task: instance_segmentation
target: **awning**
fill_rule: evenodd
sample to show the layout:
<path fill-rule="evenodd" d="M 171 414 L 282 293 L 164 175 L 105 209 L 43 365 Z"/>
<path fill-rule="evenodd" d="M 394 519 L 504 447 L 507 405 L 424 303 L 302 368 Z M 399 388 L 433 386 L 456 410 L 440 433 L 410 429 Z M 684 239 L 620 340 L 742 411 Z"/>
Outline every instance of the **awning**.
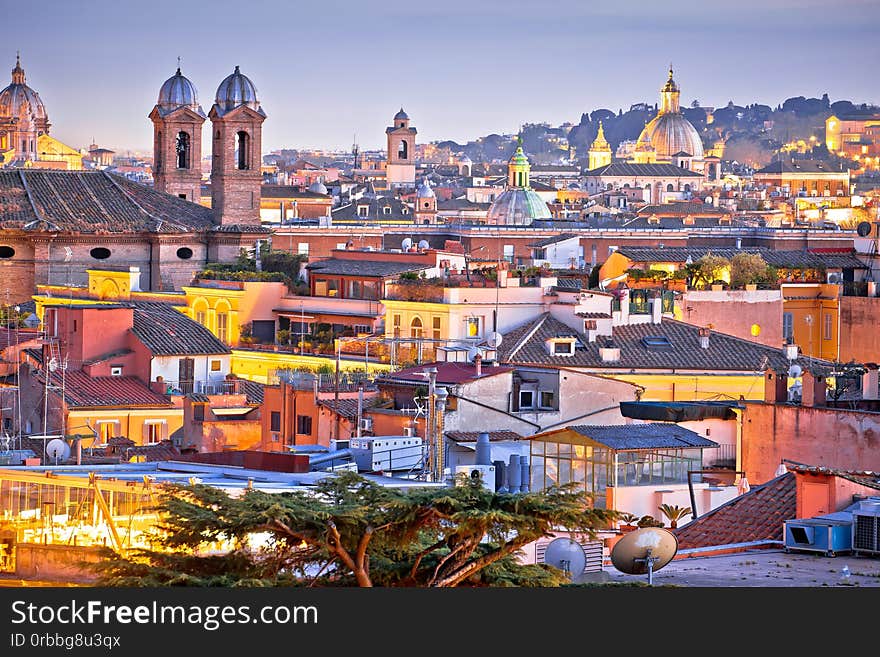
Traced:
<path fill-rule="evenodd" d="M 254 410 L 254 407 L 226 407 L 222 408 L 212 408 L 210 409 L 213 414 L 217 416 L 242 416 Z"/>
<path fill-rule="evenodd" d="M 705 402 L 620 402 L 621 413 L 624 417 L 647 420 L 669 422 L 697 421 L 712 418 L 726 420 L 733 420 L 737 417 L 734 409 L 739 407 L 738 402 L 719 402 L 707 401 Z"/>

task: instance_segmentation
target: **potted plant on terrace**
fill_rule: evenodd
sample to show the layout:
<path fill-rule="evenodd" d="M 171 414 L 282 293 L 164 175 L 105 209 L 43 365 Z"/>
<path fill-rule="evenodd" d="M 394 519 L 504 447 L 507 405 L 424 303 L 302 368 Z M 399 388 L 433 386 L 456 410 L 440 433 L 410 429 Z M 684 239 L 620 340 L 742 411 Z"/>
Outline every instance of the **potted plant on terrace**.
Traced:
<path fill-rule="evenodd" d="M 678 521 L 682 519 L 685 516 L 692 515 L 692 511 L 691 507 L 683 507 L 676 505 L 663 504 L 658 507 L 658 510 L 669 520 L 671 529 L 677 528 Z"/>
<path fill-rule="evenodd" d="M 625 512 L 619 515 L 619 519 L 621 522 L 618 528 L 621 533 L 625 533 L 636 530 L 639 528 L 638 524 L 639 518 L 636 514 Z"/>

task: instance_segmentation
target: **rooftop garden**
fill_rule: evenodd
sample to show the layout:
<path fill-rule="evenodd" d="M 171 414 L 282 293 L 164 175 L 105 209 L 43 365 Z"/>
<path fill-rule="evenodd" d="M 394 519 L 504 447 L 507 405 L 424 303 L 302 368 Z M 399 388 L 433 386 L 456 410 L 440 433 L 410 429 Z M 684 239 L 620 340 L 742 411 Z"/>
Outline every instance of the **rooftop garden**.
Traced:
<path fill-rule="evenodd" d="M 307 256 L 271 249 L 268 244 L 260 244 L 260 266 L 258 271 L 256 256 L 253 250 L 242 249 L 234 261 L 227 263 L 209 263 L 193 277 L 195 281 L 205 280 L 256 282 L 284 282 L 292 294 L 301 295 L 309 295 L 309 287 L 300 273 Z"/>

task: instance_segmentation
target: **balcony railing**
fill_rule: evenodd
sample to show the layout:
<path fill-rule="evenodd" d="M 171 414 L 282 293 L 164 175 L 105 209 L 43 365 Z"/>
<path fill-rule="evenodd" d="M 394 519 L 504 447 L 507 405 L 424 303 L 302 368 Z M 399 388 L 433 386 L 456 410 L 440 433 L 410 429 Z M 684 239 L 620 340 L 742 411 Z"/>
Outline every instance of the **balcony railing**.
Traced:
<path fill-rule="evenodd" d="M 843 296 L 858 297 L 865 297 L 869 296 L 868 291 L 869 284 L 868 281 L 845 281 L 842 283 L 843 289 Z"/>

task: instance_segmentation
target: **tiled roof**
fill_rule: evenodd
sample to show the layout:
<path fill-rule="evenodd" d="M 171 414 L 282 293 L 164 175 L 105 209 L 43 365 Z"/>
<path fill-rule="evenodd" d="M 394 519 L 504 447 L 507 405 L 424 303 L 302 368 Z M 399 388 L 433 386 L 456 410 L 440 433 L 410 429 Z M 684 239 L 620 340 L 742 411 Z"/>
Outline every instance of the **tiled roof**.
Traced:
<path fill-rule="evenodd" d="M 330 199 L 329 195 L 321 194 L 307 190 L 302 189 L 298 186 L 282 185 L 262 185 L 260 188 L 261 194 L 261 198 L 308 198 L 326 200 Z"/>
<path fill-rule="evenodd" d="M 739 253 L 760 254 L 767 264 L 781 268 L 821 268 L 832 269 L 855 268 L 864 269 L 869 267 L 855 256 L 854 250 L 843 250 L 832 252 L 824 252 L 800 250 L 775 250 L 762 247 L 735 248 L 727 247 L 636 247 L 622 246 L 617 251 L 634 262 L 666 262 L 685 263 L 688 257 L 694 261 L 707 254 L 719 256 L 729 259 Z"/>
<path fill-rule="evenodd" d="M 368 277 L 385 277 L 392 276 L 406 272 L 413 272 L 428 269 L 430 265 L 423 263 L 412 263 L 381 260 L 372 261 L 362 260 L 352 260 L 331 258 L 306 265 L 308 269 L 318 275 L 342 275 Z"/>
<path fill-rule="evenodd" d="M 619 361 L 603 362 L 598 350 L 605 342 L 601 335 L 592 343 L 583 335 L 546 313 L 507 333 L 498 349 L 498 357 L 501 362 L 515 364 L 550 365 L 561 367 L 601 369 L 632 369 L 636 370 L 669 369 L 708 371 L 761 371 L 768 368 L 778 371 L 788 370 L 790 363 L 782 350 L 711 330 L 708 348 L 701 348 L 699 336 L 700 327 L 664 317 L 660 324 L 647 323 L 613 326 L 613 346 L 620 349 Z M 546 350 L 545 341 L 552 337 L 578 337 L 574 355 L 552 355 Z M 671 346 L 663 349 L 646 346 L 642 339 L 655 336 L 666 338 Z M 813 364 L 826 365 L 830 363 L 813 359 Z M 797 359 L 800 365 L 807 368 L 807 360 Z"/>
<path fill-rule="evenodd" d="M 805 474 L 814 474 L 831 475 L 843 478 L 858 484 L 871 488 L 880 489 L 880 472 L 865 470 L 851 470 L 809 465 L 794 462 L 788 460 L 784 460 L 785 466 L 789 472 L 793 472 Z"/>
<path fill-rule="evenodd" d="M 800 173 L 830 173 L 845 174 L 846 171 L 834 167 L 826 162 L 815 160 L 779 160 L 769 164 L 763 168 L 754 173 L 759 174 Z"/>
<path fill-rule="evenodd" d="M 203 232 L 212 228 L 212 211 L 205 207 L 156 190 L 104 171 L 0 170 L 0 221 L 3 227 L 30 230 L 62 230 L 95 233 L 149 232 L 158 233 Z"/>
<path fill-rule="evenodd" d="M 363 197 L 343 206 L 333 209 L 331 213 L 333 219 L 382 221 L 406 219 L 412 220 L 413 214 L 408 205 L 394 197 L 381 197 L 375 198 Z M 368 205 L 367 216 L 363 217 L 358 214 L 358 206 Z M 388 208 L 388 214 L 385 213 L 385 208 Z"/>
<path fill-rule="evenodd" d="M 686 177 L 697 178 L 702 177 L 700 173 L 678 167 L 672 164 L 662 163 L 645 164 L 635 163 L 616 162 L 585 172 L 584 175 L 589 177 L 600 176 L 637 176 L 647 177 L 652 176 L 669 178 L 674 177 Z"/>
<path fill-rule="evenodd" d="M 689 227 L 698 228 L 708 228 L 722 226 L 742 227 L 747 225 L 746 223 L 737 219 L 723 220 L 727 223 L 722 223 L 721 215 L 712 217 L 698 216 L 691 217 L 692 223 L 685 223 L 683 216 L 660 216 L 653 220 L 646 216 L 641 216 L 623 223 L 622 227 L 628 229 L 663 229 L 676 230 Z M 656 220 L 656 224 L 651 222 Z"/>
<path fill-rule="evenodd" d="M 571 291 L 579 291 L 586 288 L 582 280 L 577 278 L 558 278 L 557 283 L 555 287 L 560 290 Z"/>
<path fill-rule="evenodd" d="M 238 383 L 237 392 L 245 394 L 249 404 L 262 404 L 264 400 L 264 393 L 265 385 L 261 383 L 241 378 L 235 378 Z"/>
<path fill-rule="evenodd" d="M 80 370 L 64 372 L 63 381 L 60 371 L 53 372 L 51 382 L 60 389 L 63 385 L 66 403 L 72 407 L 129 407 L 134 406 L 157 407 L 170 407 L 171 405 L 167 397 L 157 394 L 135 376 L 107 376 L 93 377 Z"/>
<path fill-rule="evenodd" d="M 0 350 L 4 350 L 11 346 L 17 345 L 40 339 L 41 333 L 35 331 L 25 330 L 11 330 L 3 327 L 0 331 Z"/>
<path fill-rule="evenodd" d="M 137 445 L 127 437 L 115 437 L 109 439 L 104 453 L 108 456 L 116 456 L 125 461 L 137 456 L 148 462 L 173 460 L 181 454 L 178 448 L 169 440 L 164 440 L 156 444 L 144 445 Z"/>
<path fill-rule="evenodd" d="M 450 362 L 429 363 L 380 376 L 376 381 L 389 383 L 398 381 L 408 383 L 426 384 L 428 380 L 427 376 L 419 374 L 432 367 L 437 368 L 436 384 L 460 384 L 500 374 L 509 372 L 514 368 L 501 366 L 495 366 L 483 364 L 481 368 L 481 376 L 477 378 L 475 365 L 468 363 Z"/>
<path fill-rule="evenodd" d="M 691 201 L 689 202 L 679 202 L 660 204 L 653 204 L 647 205 L 639 209 L 636 213 L 638 215 L 649 215 L 653 214 L 670 216 L 674 215 L 683 216 L 694 214 L 698 215 L 703 214 L 714 215 L 731 214 L 726 210 L 722 210 L 699 201 Z"/>
<path fill-rule="evenodd" d="M 561 234 L 543 239 L 528 245 L 531 247 L 543 247 L 558 243 L 566 240 L 578 238 L 578 234 L 568 233 L 561 233 Z"/>
<path fill-rule="evenodd" d="M 458 442 L 476 442 L 478 438 L 479 434 L 484 432 L 466 431 L 448 431 L 445 435 L 451 440 Z M 488 431 L 490 442 L 501 441 L 522 440 L 523 436 L 516 432 L 509 430 Z"/>
<path fill-rule="evenodd" d="M 338 413 L 342 417 L 348 419 L 356 419 L 358 415 L 358 399 L 341 399 L 337 401 L 333 399 L 324 399 L 318 401 L 318 405 L 329 410 L 329 411 Z M 365 411 L 375 405 L 378 400 L 378 395 L 365 396 L 363 402 L 362 411 Z"/>
<path fill-rule="evenodd" d="M 695 432 L 673 423 L 652 422 L 644 424 L 610 425 L 574 425 L 567 428 L 607 447 L 616 450 L 714 448 L 719 447 L 717 443 L 701 436 Z"/>
<path fill-rule="evenodd" d="M 194 355 L 231 353 L 230 349 L 206 328 L 168 304 L 158 302 L 136 301 L 132 303 L 134 310 L 133 332 L 154 355 Z"/>
<path fill-rule="evenodd" d="M 795 474 L 786 473 L 762 485 L 752 486 L 749 491 L 672 531 L 677 536 L 679 549 L 697 548 L 765 540 L 783 541 L 783 521 L 796 518 L 796 495 Z"/>
<path fill-rule="evenodd" d="M 259 225 L 239 224 L 226 224 L 215 226 L 211 229 L 215 232 L 242 233 L 257 233 L 264 234 L 272 232 L 271 228 Z"/>

